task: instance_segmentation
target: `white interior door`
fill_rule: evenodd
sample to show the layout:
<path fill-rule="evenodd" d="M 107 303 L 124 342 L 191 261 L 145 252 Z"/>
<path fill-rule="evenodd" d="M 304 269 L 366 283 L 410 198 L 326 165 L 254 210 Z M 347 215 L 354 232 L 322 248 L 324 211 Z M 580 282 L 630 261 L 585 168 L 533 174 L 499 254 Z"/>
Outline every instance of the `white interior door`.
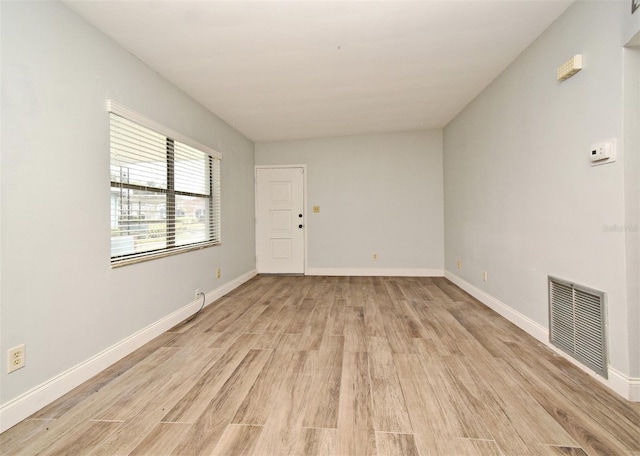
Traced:
<path fill-rule="evenodd" d="M 256 267 L 258 273 L 304 273 L 304 202 L 304 167 L 290 167 L 288 168 L 256 168 L 256 235 L 257 263 Z"/>

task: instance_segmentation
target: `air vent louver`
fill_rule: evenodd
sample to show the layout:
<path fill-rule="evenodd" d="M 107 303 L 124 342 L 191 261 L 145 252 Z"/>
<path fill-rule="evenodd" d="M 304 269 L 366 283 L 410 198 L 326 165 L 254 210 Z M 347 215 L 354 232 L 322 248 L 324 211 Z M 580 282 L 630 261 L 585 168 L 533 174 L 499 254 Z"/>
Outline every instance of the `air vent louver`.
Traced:
<path fill-rule="evenodd" d="M 607 357 L 605 323 L 605 293 L 558 279 L 549 277 L 549 292 L 550 342 L 557 347 L 592 369 L 607 379 Z"/>

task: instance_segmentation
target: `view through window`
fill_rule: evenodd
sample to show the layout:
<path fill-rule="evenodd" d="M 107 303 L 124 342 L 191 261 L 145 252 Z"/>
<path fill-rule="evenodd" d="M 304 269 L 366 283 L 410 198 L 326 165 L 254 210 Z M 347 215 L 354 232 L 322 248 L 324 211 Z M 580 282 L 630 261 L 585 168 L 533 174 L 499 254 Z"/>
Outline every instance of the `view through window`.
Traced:
<path fill-rule="evenodd" d="M 110 133 L 111 151 L 111 263 L 117 264 L 216 244 L 220 244 L 219 178 L 220 160 L 197 149 L 112 112 Z"/>

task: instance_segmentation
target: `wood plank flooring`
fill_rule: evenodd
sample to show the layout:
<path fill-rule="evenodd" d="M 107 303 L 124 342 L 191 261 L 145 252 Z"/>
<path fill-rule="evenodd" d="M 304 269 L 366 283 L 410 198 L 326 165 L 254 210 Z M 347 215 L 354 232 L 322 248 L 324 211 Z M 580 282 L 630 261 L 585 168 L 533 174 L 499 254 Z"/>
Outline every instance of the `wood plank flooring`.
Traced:
<path fill-rule="evenodd" d="M 196 320 L 180 324 L 0 436 L 0 455 L 606 455 L 640 455 L 640 406 L 622 399 L 443 278 L 258 276 L 203 310 Z"/>

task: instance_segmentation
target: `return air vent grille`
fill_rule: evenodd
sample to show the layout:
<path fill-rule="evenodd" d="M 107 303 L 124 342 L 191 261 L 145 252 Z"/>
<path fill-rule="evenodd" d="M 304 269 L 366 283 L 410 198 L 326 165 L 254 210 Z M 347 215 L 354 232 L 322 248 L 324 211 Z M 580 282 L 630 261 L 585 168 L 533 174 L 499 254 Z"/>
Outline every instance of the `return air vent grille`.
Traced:
<path fill-rule="evenodd" d="M 607 357 L 605 323 L 605 293 L 587 288 L 554 278 L 549 277 L 549 288 L 550 342 L 607 379 Z"/>

